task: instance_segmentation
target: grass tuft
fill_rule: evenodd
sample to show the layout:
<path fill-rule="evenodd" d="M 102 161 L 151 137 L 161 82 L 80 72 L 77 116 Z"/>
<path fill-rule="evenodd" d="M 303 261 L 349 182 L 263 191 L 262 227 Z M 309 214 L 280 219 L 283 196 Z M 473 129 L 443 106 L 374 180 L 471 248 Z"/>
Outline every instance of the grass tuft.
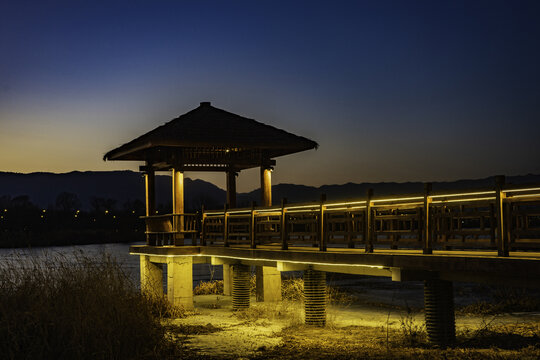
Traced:
<path fill-rule="evenodd" d="M 177 355 L 181 350 L 177 343 L 172 342 L 161 322 L 163 316 L 179 316 L 180 309 L 171 308 L 164 302 L 143 296 L 115 259 L 105 254 L 97 260 L 75 253 L 72 259 L 56 255 L 41 261 L 21 259 L 4 262 L 0 267 L 0 353 L 5 359 L 32 358 L 108 359 L 131 359 Z"/>

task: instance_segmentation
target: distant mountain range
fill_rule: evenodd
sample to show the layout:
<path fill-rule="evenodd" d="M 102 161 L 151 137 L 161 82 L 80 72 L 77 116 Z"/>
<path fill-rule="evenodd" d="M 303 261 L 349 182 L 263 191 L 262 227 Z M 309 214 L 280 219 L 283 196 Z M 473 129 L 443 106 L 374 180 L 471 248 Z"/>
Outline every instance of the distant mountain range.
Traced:
<path fill-rule="evenodd" d="M 60 174 L 50 173 L 33 173 L 27 174 L 0 172 L 0 197 L 7 196 L 12 198 L 26 194 L 34 204 L 44 208 L 54 205 L 58 194 L 64 192 L 75 193 L 81 201 L 83 209 L 89 209 L 92 198 L 96 197 L 116 200 L 117 205 L 120 209 L 125 202 L 137 200 L 144 201 L 144 180 L 140 173 L 129 171 L 92 172 L 74 172 Z M 328 200 L 342 200 L 363 198 L 369 188 L 373 189 L 375 195 L 384 195 L 423 192 L 423 182 L 411 182 L 399 183 L 391 182 L 389 183 L 348 183 L 341 185 L 325 185 L 318 187 L 290 184 L 277 184 L 272 187 L 274 204 L 278 204 L 282 198 L 287 198 L 289 203 L 297 202 L 318 201 L 321 195 L 325 193 Z M 202 180 L 185 178 L 185 202 L 186 210 L 200 209 L 202 203 L 207 208 L 222 208 L 226 198 L 226 192 L 211 183 Z M 482 188 L 494 186 L 494 176 L 482 179 L 470 180 L 460 180 L 452 182 L 433 182 L 433 191 Z M 170 208 L 171 196 L 171 181 L 169 176 L 158 175 L 156 181 L 156 189 L 157 203 Z M 238 194 L 238 206 L 248 206 L 253 201 L 260 202 L 260 189 L 251 192 Z M 529 174 L 522 176 L 511 176 L 506 178 L 506 183 L 540 183 L 540 175 Z"/>

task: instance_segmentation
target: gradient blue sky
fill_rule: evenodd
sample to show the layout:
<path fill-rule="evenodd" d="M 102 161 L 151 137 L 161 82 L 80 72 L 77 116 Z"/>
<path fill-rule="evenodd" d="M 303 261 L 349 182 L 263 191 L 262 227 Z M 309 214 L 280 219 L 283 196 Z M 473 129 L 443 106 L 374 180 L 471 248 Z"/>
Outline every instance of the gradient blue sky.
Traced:
<path fill-rule="evenodd" d="M 540 1 L 246 1 L 1 1 L 0 6 L 0 170 L 14 172 L 137 169 L 138 163 L 101 161 L 103 153 L 207 101 L 220 108 L 261 121 L 318 141 L 320 149 L 278 159 L 273 181 L 312 185 L 372 181 L 429 181 L 484 177 L 496 174 L 514 175 L 540 172 Z M 237 184 L 241 192 L 257 187 L 257 169 L 240 173 Z M 224 186 L 224 174 L 206 174 L 203 178 Z"/>

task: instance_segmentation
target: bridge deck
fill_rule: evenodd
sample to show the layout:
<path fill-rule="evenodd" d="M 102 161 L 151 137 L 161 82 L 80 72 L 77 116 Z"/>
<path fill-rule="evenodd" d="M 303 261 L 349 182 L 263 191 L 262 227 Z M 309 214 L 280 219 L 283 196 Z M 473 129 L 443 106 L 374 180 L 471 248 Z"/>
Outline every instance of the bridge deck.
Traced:
<path fill-rule="evenodd" d="M 195 263 L 226 264 L 238 263 L 276 267 L 281 271 L 305 270 L 309 267 L 318 270 L 331 272 L 390 277 L 396 281 L 423 280 L 436 278 L 445 280 L 471 282 L 480 282 L 529 286 L 540 286 L 540 252 L 516 252 L 507 257 L 497 256 L 497 251 L 436 251 L 432 254 L 423 254 L 421 250 L 401 250 L 375 249 L 373 253 L 366 253 L 363 249 L 329 248 L 324 253 L 313 247 L 297 247 L 285 251 L 271 246 L 260 246 L 255 249 L 245 246 L 228 247 L 212 246 L 154 246 L 142 245 L 130 247 L 130 254 L 151 256 L 153 262 L 165 262 L 167 257 L 184 256 L 192 256 Z"/>

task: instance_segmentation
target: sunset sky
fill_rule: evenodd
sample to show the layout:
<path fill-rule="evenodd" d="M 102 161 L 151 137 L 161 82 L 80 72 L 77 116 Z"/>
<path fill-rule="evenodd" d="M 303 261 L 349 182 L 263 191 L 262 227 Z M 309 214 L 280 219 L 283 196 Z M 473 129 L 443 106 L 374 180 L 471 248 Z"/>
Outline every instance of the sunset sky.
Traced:
<path fill-rule="evenodd" d="M 0 171 L 16 172 L 137 169 L 139 162 L 102 162 L 102 154 L 198 106 L 201 101 L 212 101 L 212 105 L 315 140 L 321 145 L 318 149 L 278 159 L 273 181 L 311 185 L 370 181 L 430 181 L 485 177 L 498 174 L 515 175 L 540 172 L 540 1 L 194 1 L 5 1 L 0 1 Z M 258 170 L 243 171 L 238 178 L 239 192 L 258 187 Z M 203 178 L 224 187 L 225 174 L 203 174 Z M 191 178 L 202 174 L 186 173 Z"/>

